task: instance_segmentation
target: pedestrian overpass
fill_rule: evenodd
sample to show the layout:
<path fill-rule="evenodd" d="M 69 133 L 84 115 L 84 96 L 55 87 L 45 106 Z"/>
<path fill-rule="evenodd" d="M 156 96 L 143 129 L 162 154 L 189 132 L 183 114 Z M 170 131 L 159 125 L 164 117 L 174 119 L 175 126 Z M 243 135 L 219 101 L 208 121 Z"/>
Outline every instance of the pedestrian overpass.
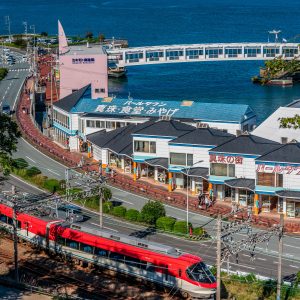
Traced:
<path fill-rule="evenodd" d="M 257 60 L 272 60 L 277 57 L 281 57 L 285 60 L 299 59 L 299 54 L 300 48 L 298 43 L 269 43 L 221 43 L 199 44 L 169 45 L 155 46 L 135 47 L 115 49 L 107 49 L 108 58 L 109 62 L 114 62 L 120 67 L 153 64 L 188 62 L 220 61 Z"/>

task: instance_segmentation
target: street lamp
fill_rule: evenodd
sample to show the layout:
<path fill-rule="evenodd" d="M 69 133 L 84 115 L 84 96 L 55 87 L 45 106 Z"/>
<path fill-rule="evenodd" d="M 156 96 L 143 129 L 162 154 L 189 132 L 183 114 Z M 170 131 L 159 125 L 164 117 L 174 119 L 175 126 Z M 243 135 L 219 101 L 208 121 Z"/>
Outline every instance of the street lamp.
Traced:
<path fill-rule="evenodd" d="M 187 233 L 189 233 L 189 195 L 188 191 L 189 187 L 189 173 L 191 168 L 195 165 L 199 163 L 203 162 L 203 160 L 200 160 L 194 163 L 190 166 L 188 167 L 187 176 L 187 186 L 186 193 L 187 191 L 186 196 L 186 204 L 187 218 L 186 216 L 187 222 Z"/>

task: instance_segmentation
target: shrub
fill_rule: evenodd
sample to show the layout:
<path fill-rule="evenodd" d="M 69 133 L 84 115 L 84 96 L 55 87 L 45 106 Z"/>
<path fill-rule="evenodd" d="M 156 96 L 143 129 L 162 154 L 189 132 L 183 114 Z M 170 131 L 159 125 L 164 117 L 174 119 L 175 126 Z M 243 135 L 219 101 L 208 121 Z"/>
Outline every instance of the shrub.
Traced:
<path fill-rule="evenodd" d="M 155 224 L 157 219 L 161 217 L 165 216 L 165 209 L 162 203 L 161 203 L 157 201 L 150 201 L 144 205 L 141 211 L 141 214 L 144 221 L 145 222 L 152 225 Z"/>
<path fill-rule="evenodd" d="M 174 225 L 173 231 L 176 233 L 182 234 L 186 234 L 188 233 L 187 230 L 187 225 L 186 221 L 176 221 Z M 192 227 L 191 223 L 189 223 L 189 227 Z"/>
<path fill-rule="evenodd" d="M 193 229 L 193 235 L 200 236 L 202 236 L 206 234 L 206 231 L 201 227 L 197 227 Z"/>
<path fill-rule="evenodd" d="M 41 174 L 41 172 L 38 168 L 34 167 L 30 167 L 32 168 L 28 168 L 26 171 L 26 175 L 30 177 L 37 176 L 35 175 Z"/>
<path fill-rule="evenodd" d="M 143 215 L 140 213 L 139 213 L 137 218 L 137 222 L 139 222 L 143 223 L 144 221 Z"/>
<path fill-rule="evenodd" d="M 44 188 L 53 193 L 59 190 L 60 188 L 60 184 L 58 180 L 56 179 L 49 179 L 45 180 L 44 184 Z"/>
<path fill-rule="evenodd" d="M 171 232 L 173 229 L 174 225 L 176 221 L 176 219 L 172 217 L 161 217 L 156 220 L 156 226 L 157 228 L 162 230 Z"/>
<path fill-rule="evenodd" d="M 13 167 L 15 167 L 17 169 L 22 169 L 27 168 L 29 164 L 28 163 L 25 159 L 21 158 L 16 158 L 18 159 L 14 159 L 13 162 Z"/>
<path fill-rule="evenodd" d="M 121 218 L 125 217 L 126 212 L 126 208 L 122 206 L 117 206 L 113 208 L 113 215 L 114 215 L 118 217 L 123 217 Z"/>
<path fill-rule="evenodd" d="M 43 174 L 39 174 L 37 175 L 33 177 L 32 176 L 31 182 L 37 185 L 38 186 L 43 187 L 46 179 L 47 179 L 47 176 L 41 175 Z"/>
<path fill-rule="evenodd" d="M 126 219 L 130 221 L 137 221 L 140 214 L 140 212 L 138 210 L 134 209 L 130 209 L 126 212 L 125 217 Z"/>
<path fill-rule="evenodd" d="M 19 176 L 23 178 L 26 177 L 27 171 L 27 169 L 15 169 L 14 171 L 14 175 L 15 173 L 18 177 Z"/>
<path fill-rule="evenodd" d="M 103 205 L 103 213 L 110 213 L 112 211 L 113 207 L 113 203 L 111 202 L 105 202 Z"/>
<path fill-rule="evenodd" d="M 112 197 L 112 193 L 110 189 L 106 187 L 103 187 L 102 191 L 103 193 L 103 197 L 105 201 L 107 201 L 111 199 Z"/>
<path fill-rule="evenodd" d="M 90 208 L 93 209 L 97 209 L 98 211 L 99 207 L 99 197 L 97 196 L 91 196 L 93 197 L 85 198 L 85 205 Z"/>

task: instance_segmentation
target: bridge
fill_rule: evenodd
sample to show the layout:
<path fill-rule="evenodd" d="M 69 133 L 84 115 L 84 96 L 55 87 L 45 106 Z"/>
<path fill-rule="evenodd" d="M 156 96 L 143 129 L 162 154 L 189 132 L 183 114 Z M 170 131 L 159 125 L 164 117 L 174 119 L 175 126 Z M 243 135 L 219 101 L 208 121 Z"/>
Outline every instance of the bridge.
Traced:
<path fill-rule="evenodd" d="M 299 58 L 299 54 L 300 48 L 298 43 L 269 43 L 222 43 L 200 44 L 170 45 L 138 47 L 114 49 L 107 49 L 108 60 L 115 63 L 120 67 L 141 65 L 170 63 L 189 62 L 218 61 L 245 60 L 272 60 L 277 57 L 281 57 L 286 60 L 291 60 L 295 58 Z"/>

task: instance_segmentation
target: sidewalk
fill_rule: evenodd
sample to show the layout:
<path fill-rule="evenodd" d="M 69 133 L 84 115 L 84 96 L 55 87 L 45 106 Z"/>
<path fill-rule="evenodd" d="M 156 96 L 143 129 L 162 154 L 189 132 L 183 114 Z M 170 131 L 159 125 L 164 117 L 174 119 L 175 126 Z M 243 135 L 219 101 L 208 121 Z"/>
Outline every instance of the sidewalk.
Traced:
<path fill-rule="evenodd" d="M 25 90 L 33 86 L 33 77 L 26 82 L 25 88 L 21 94 L 16 114 L 17 120 L 24 137 L 32 144 L 36 146 L 42 152 L 58 161 L 60 161 L 70 167 L 74 167 L 78 165 L 82 158 L 82 154 L 71 152 L 62 148 L 41 133 L 34 125 L 29 113 L 30 109 L 30 102 L 29 95 Z M 186 209 L 186 197 L 183 193 L 177 192 L 169 192 L 164 188 L 142 180 L 134 181 L 131 176 L 118 172 L 112 177 L 108 176 L 110 184 L 120 188 L 146 197 L 151 199 L 155 199 L 175 207 Z M 219 214 L 224 216 L 231 212 L 231 206 L 225 202 L 218 201 L 212 206 L 206 210 L 198 208 L 198 198 L 189 195 L 189 210 L 206 216 L 215 217 Z M 259 227 L 264 228 L 269 228 L 276 224 L 279 224 L 279 215 L 262 213 L 257 216 L 253 216 L 253 223 Z M 292 233 L 300 233 L 300 221 L 285 218 L 285 231 Z M 238 213 L 236 217 L 231 216 L 229 220 L 238 219 L 247 219 L 247 212 L 245 211 Z M 90 158 L 89 162 L 93 162 Z"/>

